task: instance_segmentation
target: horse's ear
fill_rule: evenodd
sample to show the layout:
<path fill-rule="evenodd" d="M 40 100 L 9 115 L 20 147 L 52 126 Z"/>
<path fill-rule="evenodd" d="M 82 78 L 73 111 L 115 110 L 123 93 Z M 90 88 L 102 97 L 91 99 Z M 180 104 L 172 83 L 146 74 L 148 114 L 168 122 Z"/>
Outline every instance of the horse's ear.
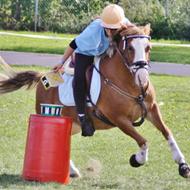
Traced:
<path fill-rule="evenodd" d="M 151 26 L 150 23 L 144 26 L 144 32 L 146 35 L 150 35 L 151 30 Z"/>

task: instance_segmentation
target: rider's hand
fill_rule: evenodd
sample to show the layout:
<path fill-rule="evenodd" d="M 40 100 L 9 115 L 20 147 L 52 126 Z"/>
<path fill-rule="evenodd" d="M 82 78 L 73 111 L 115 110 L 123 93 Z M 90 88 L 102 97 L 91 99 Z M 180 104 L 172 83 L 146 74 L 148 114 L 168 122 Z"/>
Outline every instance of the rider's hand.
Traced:
<path fill-rule="evenodd" d="M 60 63 L 56 65 L 55 65 L 52 70 L 55 72 L 55 73 L 60 71 L 62 74 L 64 71 L 63 65 L 64 64 Z"/>

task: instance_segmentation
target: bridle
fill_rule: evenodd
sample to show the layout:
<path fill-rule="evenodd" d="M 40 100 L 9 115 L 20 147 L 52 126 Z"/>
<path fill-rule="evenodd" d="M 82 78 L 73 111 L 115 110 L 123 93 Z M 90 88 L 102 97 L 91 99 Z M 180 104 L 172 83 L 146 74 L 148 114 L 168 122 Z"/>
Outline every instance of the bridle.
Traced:
<path fill-rule="evenodd" d="M 134 100 L 140 105 L 141 109 L 141 118 L 139 121 L 133 122 L 133 126 L 136 127 L 142 125 L 147 115 L 147 109 L 144 101 L 147 94 L 146 92 L 149 86 L 149 82 L 145 89 L 144 89 L 142 84 L 141 83 L 139 78 L 140 86 L 140 93 L 138 96 L 134 96 L 127 92 L 123 90 L 111 81 L 109 78 L 105 77 L 103 73 L 95 67 L 95 64 L 94 67 L 96 70 L 100 75 L 104 82 L 104 84 L 109 86 L 115 91 L 119 94 L 126 97 Z M 123 38 L 121 39 L 124 40 L 123 47 L 123 51 L 120 50 L 117 44 L 116 47 L 115 45 L 116 50 L 121 57 L 123 61 L 123 63 L 129 70 L 134 76 L 139 69 L 143 68 L 148 70 L 149 66 L 149 61 L 145 62 L 146 61 L 139 61 L 135 62 L 130 65 L 129 64 L 127 58 L 124 54 L 124 50 L 128 47 L 127 46 L 128 39 L 141 38 L 147 38 L 149 41 L 151 37 L 146 35 L 131 35 Z"/>
<path fill-rule="evenodd" d="M 148 71 L 150 67 L 150 63 L 148 59 L 148 61 L 138 61 L 131 64 L 129 64 L 127 58 L 124 54 L 125 49 L 128 47 L 128 41 L 129 39 L 140 38 L 145 38 L 149 40 L 150 42 L 151 37 L 147 35 L 127 35 L 129 36 L 124 36 L 122 37 L 123 43 L 123 51 L 120 50 L 118 45 L 117 47 L 116 45 L 116 50 L 121 57 L 125 66 L 127 67 L 134 77 L 135 75 L 139 69 L 145 69 Z M 133 126 L 137 126 L 141 125 L 144 121 L 147 115 L 147 109 L 145 105 L 144 100 L 146 96 L 146 92 L 149 86 L 149 82 L 148 84 L 145 89 L 144 89 L 142 84 L 139 78 L 138 78 L 140 86 L 140 90 L 141 92 L 139 96 L 133 98 L 140 106 L 142 111 L 142 115 L 140 121 L 133 123 Z"/>
<path fill-rule="evenodd" d="M 138 70 L 143 68 L 147 70 L 149 70 L 150 66 L 150 64 L 149 60 L 147 61 L 138 61 L 131 64 L 129 64 L 127 58 L 124 54 L 125 49 L 128 47 L 128 41 L 129 39 L 140 38 L 145 38 L 149 40 L 151 39 L 151 37 L 147 35 L 130 35 L 128 36 L 123 36 L 122 39 L 123 43 L 123 47 L 122 50 L 123 50 L 122 52 L 116 44 L 115 48 L 116 50 L 121 57 L 125 66 L 126 66 L 133 75 L 135 75 Z"/>

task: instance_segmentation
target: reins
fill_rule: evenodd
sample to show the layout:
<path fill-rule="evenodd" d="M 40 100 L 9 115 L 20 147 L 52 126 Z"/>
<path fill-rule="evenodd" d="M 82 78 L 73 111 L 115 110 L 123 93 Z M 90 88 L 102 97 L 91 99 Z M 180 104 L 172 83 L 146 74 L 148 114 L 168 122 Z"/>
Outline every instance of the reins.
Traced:
<path fill-rule="evenodd" d="M 123 90 L 115 84 L 109 79 L 103 75 L 103 73 L 99 70 L 97 68 L 94 64 L 93 66 L 95 69 L 100 75 L 103 80 L 104 84 L 105 84 L 109 86 L 115 91 L 119 94 L 126 97 L 131 99 L 137 102 L 140 106 L 142 110 L 141 119 L 139 121 L 135 122 L 133 122 L 133 126 L 136 127 L 142 125 L 147 115 L 147 111 L 146 106 L 144 102 L 144 100 L 146 96 L 146 92 L 149 86 L 149 82 L 145 90 L 144 89 L 141 83 L 140 82 L 141 86 L 141 94 L 138 96 L 134 96 Z"/>
<path fill-rule="evenodd" d="M 132 67 L 135 71 L 135 73 L 139 70 L 137 69 L 144 68 L 148 70 L 147 66 L 148 67 L 150 67 L 150 64 L 148 60 L 148 62 L 140 61 L 132 63 L 129 67 L 128 61 L 124 54 L 118 47 L 119 46 L 115 46 L 116 50 L 122 59 L 124 64 L 132 74 L 132 69 L 131 69 Z M 133 38 L 133 39 L 136 38 L 145 38 L 149 40 L 151 39 L 151 37 L 147 35 L 130 35 L 128 36 L 123 36 L 122 38 L 124 42 L 123 49 L 124 50 L 126 49 L 128 45 L 127 40 Z"/>
<path fill-rule="evenodd" d="M 136 127 L 142 125 L 147 115 L 147 109 L 144 101 L 146 97 L 147 93 L 146 93 L 149 86 L 149 82 L 147 85 L 145 89 L 144 88 L 139 78 L 140 90 L 140 95 L 136 96 L 134 96 L 127 92 L 123 90 L 115 84 L 108 78 L 104 76 L 104 75 L 101 71 L 97 69 L 95 65 L 94 66 L 95 70 L 98 72 L 103 80 L 104 84 L 109 86 L 115 91 L 119 94 L 123 96 L 131 99 L 137 102 L 139 105 L 141 109 L 141 118 L 139 121 L 133 122 L 133 126 Z M 125 40 L 124 45 L 126 49 L 127 43 L 127 39 L 134 38 L 146 38 L 150 40 L 150 36 L 144 35 L 129 35 L 131 36 L 126 36 L 124 40 Z M 128 66 L 128 61 L 127 59 L 122 53 L 119 49 L 117 45 L 116 48 L 116 49 L 122 60 L 125 66 L 131 71 L 131 69 L 129 65 Z M 141 63 L 143 64 L 141 66 L 138 62 L 137 65 L 138 66 L 136 71 L 141 68 L 143 68 L 147 69 L 145 66 L 150 64 Z"/>

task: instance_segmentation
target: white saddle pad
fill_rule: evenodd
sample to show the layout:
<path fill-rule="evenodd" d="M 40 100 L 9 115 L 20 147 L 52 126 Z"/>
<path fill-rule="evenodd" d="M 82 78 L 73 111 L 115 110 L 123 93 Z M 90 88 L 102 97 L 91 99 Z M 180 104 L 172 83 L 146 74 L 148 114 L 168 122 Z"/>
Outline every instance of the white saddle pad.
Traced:
<path fill-rule="evenodd" d="M 65 73 L 62 76 L 64 83 L 60 84 L 58 87 L 59 98 L 63 105 L 68 106 L 75 106 L 74 98 L 73 93 L 72 80 L 73 82 L 73 76 Z M 96 104 L 98 100 L 100 92 L 101 84 L 100 76 L 98 72 L 94 69 L 93 70 L 92 79 L 90 89 L 91 98 L 93 103 Z M 96 57 L 94 60 L 94 63 L 97 69 L 99 70 L 99 67 L 100 57 Z M 92 104 L 88 105 L 91 106 L 91 105 Z"/>

